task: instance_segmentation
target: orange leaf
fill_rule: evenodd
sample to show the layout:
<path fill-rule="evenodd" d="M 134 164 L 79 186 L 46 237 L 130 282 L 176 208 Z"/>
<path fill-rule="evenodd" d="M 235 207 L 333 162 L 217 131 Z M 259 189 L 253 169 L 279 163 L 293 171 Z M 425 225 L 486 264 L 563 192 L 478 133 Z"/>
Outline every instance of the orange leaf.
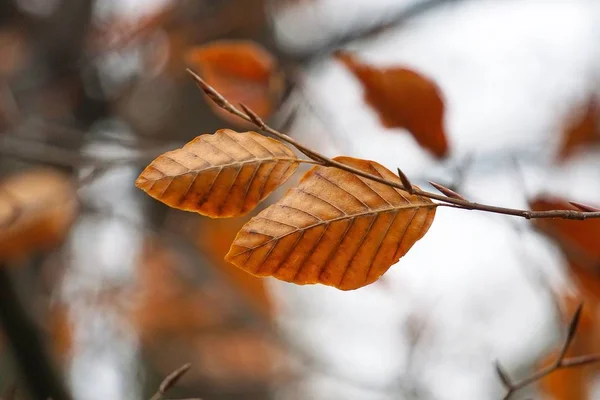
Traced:
<path fill-rule="evenodd" d="M 0 259 L 7 260 L 15 260 L 37 251 L 48 250 L 60 244 L 69 230 L 77 214 L 78 204 L 75 188 L 69 177 L 53 169 L 33 169 L 9 177 L 0 183 Z"/>
<path fill-rule="evenodd" d="M 339 169 L 317 166 L 308 171 L 297 187 L 293 188 L 277 203 L 269 207 L 250 220 L 238 234 L 225 259 L 255 276 L 273 276 L 282 280 L 299 284 L 324 284 L 344 290 L 353 290 L 374 282 L 405 254 L 427 231 L 433 221 L 436 205 L 429 199 L 405 193 L 399 190 L 355 175 Z M 399 177 L 376 162 L 346 157 L 336 157 L 338 161 L 381 177 L 400 183 Z"/>
<path fill-rule="evenodd" d="M 360 62 L 348 53 L 338 53 L 337 57 L 360 81 L 365 91 L 365 100 L 378 114 L 383 125 L 389 128 L 403 128 L 408 130 L 419 144 L 439 158 L 446 156 L 448 152 L 448 145 L 445 134 L 444 125 L 444 104 L 440 90 L 434 82 L 411 70 L 403 68 L 376 68 Z"/>
<path fill-rule="evenodd" d="M 266 49 L 251 41 L 243 41 L 221 40 L 191 49 L 187 54 L 186 58 L 190 68 L 194 70 L 209 84 L 235 105 L 242 103 L 247 106 L 263 119 L 267 119 L 278 105 L 284 90 L 284 79 L 276 61 Z M 209 104 L 218 115 L 227 121 L 242 127 L 248 127 L 247 123 L 216 106 L 209 100 Z"/>
<path fill-rule="evenodd" d="M 591 144 L 600 144 L 600 108 L 598 103 L 594 98 L 587 103 L 585 109 L 579 109 L 577 113 L 569 120 L 564 132 L 562 143 L 559 152 L 559 160 L 563 160 L 567 159 L 575 153 L 580 150 Z"/>
<path fill-rule="evenodd" d="M 255 132 L 240 133 L 225 129 L 217 131 L 214 135 L 207 134 L 199 136 L 180 149 L 168 152 L 155 159 L 141 174 L 136 181 L 136 186 L 143 190 L 151 196 L 171 207 L 187 211 L 192 211 L 215 218 L 237 216 L 245 214 L 253 208 L 293 174 L 298 165 L 297 156 L 286 146 L 277 140 L 265 137 Z"/>

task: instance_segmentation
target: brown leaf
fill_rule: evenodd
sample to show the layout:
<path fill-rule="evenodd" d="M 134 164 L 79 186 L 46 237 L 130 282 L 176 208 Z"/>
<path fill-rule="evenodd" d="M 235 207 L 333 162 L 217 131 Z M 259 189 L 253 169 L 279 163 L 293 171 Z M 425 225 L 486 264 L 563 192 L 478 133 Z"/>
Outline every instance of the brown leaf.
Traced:
<path fill-rule="evenodd" d="M 308 171 L 297 187 L 290 189 L 282 200 L 264 210 L 251 220 L 238 234 L 225 259 L 255 276 L 273 276 L 282 280 L 299 284 L 325 284 L 344 290 L 356 289 L 374 282 L 405 254 L 427 231 L 433 221 L 436 205 L 428 199 L 410 194 L 338 169 L 318 166 Z M 336 157 L 337 161 L 399 183 L 399 177 L 376 162 L 346 157 Z"/>
<path fill-rule="evenodd" d="M 239 216 L 251 210 L 294 173 L 298 165 L 298 160 L 294 153 L 282 143 L 254 132 L 240 133 L 225 129 L 217 131 L 214 135 L 207 134 L 199 136 L 180 149 L 168 152 L 155 159 L 141 174 L 136 181 L 136 186 L 143 190 L 151 196 L 171 207 L 187 211 L 192 211 L 215 218 Z"/>
<path fill-rule="evenodd" d="M 600 108 L 597 100 L 591 99 L 586 105 L 584 109 L 579 109 L 568 122 L 565 128 L 563 137 L 558 156 L 560 160 L 566 160 L 574 154 L 583 149 L 591 144 L 600 144 Z"/>
<path fill-rule="evenodd" d="M 187 53 L 186 58 L 190 68 L 199 74 L 205 81 L 219 92 L 233 104 L 243 103 L 255 112 L 261 119 L 267 119 L 278 105 L 283 93 L 284 85 L 283 76 L 276 61 L 269 52 L 254 42 L 242 40 L 237 41 L 229 40 L 219 40 L 200 47 L 195 47 Z M 232 115 L 216 106 L 209 99 L 208 103 L 219 116 L 230 122 L 242 127 L 248 127 L 248 123 Z"/>
<path fill-rule="evenodd" d="M 77 213 L 78 205 L 75 188 L 69 177 L 60 172 L 50 169 L 33 169 L 9 177 L 0 183 L 0 259 L 7 260 L 16 260 L 32 252 L 50 249 L 58 245 L 65 237 Z"/>
<path fill-rule="evenodd" d="M 439 88 L 434 82 L 411 70 L 399 67 L 389 68 L 376 68 L 361 62 L 348 53 L 338 53 L 337 57 L 360 81 L 365 91 L 365 100 L 378 114 L 383 125 L 389 128 L 403 128 L 408 130 L 419 144 L 439 158 L 446 156 L 448 152 L 448 145 L 445 134 L 444 123 L 444 105 Z"/>

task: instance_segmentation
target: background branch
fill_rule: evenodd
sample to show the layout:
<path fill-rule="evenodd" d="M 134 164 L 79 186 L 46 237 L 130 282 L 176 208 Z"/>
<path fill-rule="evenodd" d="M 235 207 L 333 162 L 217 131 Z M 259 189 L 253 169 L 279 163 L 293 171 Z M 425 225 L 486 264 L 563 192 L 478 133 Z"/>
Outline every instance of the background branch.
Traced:
<path fill-rule="evenodd" d="M 513 382 L 510 378 L 508 374 L 497 361 L 495 364 L 496 370 L 500 378 L 507 390 L 506 394 L 502 400 L 509 400 L 514 393 L 533 383 L 538 381 L 550 374 L 560 369 L 576 367 L 594 363 L 600 362 L 600 354 L 593 354 L 581 356 L 566 358 L 566 354 L 575 336 L 580 319 L 583 304 L 580 304 L 576 310 L 569 324 L 566 338 L 562 345 L 559 353 L 555 362 L 546 367 L 519 381 Z"/>

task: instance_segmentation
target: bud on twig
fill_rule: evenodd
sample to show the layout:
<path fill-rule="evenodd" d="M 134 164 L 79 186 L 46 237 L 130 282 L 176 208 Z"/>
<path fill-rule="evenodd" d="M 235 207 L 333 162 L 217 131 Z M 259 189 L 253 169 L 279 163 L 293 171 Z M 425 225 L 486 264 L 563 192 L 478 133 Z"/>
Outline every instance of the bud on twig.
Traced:
<path fill-rule="evenodd" d="M 440 192 L 446 196 L 450 198 L 462 200 L 467 201 L 463 196 L 444 186 L 440 184 L 430 181 L 429 182 L 430 184 Z"/>
<path fill-rule="evenodd" d="M 576 202 L 570 201 L 569 203 L 580 210 L 584 212 L 599 212 L 600 210 L 600 208 L 593 207 L 591 206 Z"/>
<path fill-rule="evenodd" d="M 408 178 L 403 172 L 400 168 L 397 168 L 399 178 L 400 178 L 402 184 L 407 191 L 407 192 L 412 193 L 414 192 L 413 186 L 412 185 Z"/>

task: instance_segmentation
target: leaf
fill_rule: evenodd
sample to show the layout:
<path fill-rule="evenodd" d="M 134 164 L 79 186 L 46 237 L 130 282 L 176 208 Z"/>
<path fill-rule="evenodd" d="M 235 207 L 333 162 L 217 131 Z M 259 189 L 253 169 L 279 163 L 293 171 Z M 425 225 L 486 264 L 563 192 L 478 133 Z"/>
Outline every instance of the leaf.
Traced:
<path fill-rule="evenodd" d="M 78 204 L 75 187 L 69 177 L 56 170 L 44 168 L 30 170 L 10 176 L 0 183 L 0 259 L 14 261 L 21 259 L 31 253 L 50 249 L 60 244 L 69 230 L 77 214 Z"/>
<path fill-rule="evenodd" d="M 299 284 L 324 284 L 344 290 L 356 289 L 374 282 L 405 254 L 427 231 L 433 221 L 436 205 L 429 199 L 409 194 L 339 169 L 317 166 L 308 171 L 297 187 L 290 189 L 282 200 L 266 209 L 250 220 L 238 234 L 225 259 L 251 274 L 258 276 L 273 276 L 282 280 Z M 336 157 L 337 161 L 399 183 L 399 177 L 376 162 L 346 157 Z"/>
<path fill-rule="evenodd" d="M 448 146 L 444 126 L 444 105 L 439 88 L 434 82 L 411 70 L 397 67 L 391 68 L 376 68 L 361 62 L 348 53 L 339 52 L 337 57 L 359 80 L 365 91 L 365 100 L 378 114 L 383 125 L 388 128 L 402 128 L 408 130 L 419 144 L 438 158 L 444 158 L 448 152 Z"/>
<path fill-rule="evenodd" d="M 243 103 L 251 109 L 262 119 L 268 119 L 279 103 L 283 94 L 284 86 L 283 76 L 275 59 L 269 52 L 254 42 L 243 40 L 221 40 L 194 48 L 187 53 L 186 58 L 190 68 L 199 74 L 205 81 L 219 92 L 233 104 Z M 215 105 L 209 99 L 208 104 L 219 116 L 229 122 L 242 127 L 249 127 L 248 123 L 232 115 Z"/>
<path fill-rule="evenodd" d="M 214 218 L 240 216 L 250 211 L 293 174 L 298 165 L 298 160 L 293 151 L 277 140 L 265 137 L 255 132 L 240 133 L 225 129 L 212 134 L 200 135 L 180 149 L 170 151 L 156 158 L 141 174 L 136 181 L 136 186 L 154 198 L 173 208 L 195 212 Z"/>
<path fill-rule="evenodd" d="M 577 110 L 569 120 L 565 128 L 563 137 L 558 156 L 559 160 L 563 161 L 569 158 L 574 154 L 592 144 L 600 145 L 600 108 L 597 100 L 591 99 L 586 105 L 584 109 Z"/>

